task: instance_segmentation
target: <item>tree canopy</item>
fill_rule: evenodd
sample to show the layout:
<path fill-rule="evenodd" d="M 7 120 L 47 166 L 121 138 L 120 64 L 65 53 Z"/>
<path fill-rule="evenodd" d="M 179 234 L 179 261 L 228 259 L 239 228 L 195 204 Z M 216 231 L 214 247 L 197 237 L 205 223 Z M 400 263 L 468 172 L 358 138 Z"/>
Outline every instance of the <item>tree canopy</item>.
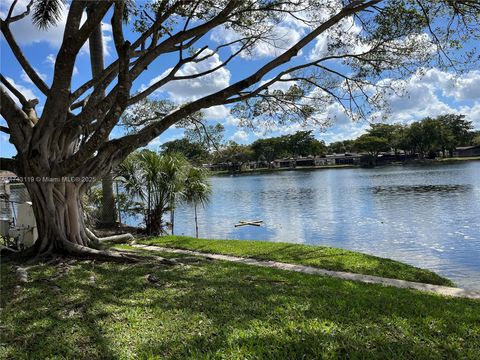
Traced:
<path fill-rule="evenodd" d="M 315 138 L 312 131 L 300 131 L 290 135 L 284 135 L 279 137 L 275 137 L 257 140 L 250 145 L 253 152 L 255 160 L 272 161 L 272 160 L 284 157 L 295 157 L 325 155 L 326 153 L 326 146 L 324 142 L 316 139 Z"/>

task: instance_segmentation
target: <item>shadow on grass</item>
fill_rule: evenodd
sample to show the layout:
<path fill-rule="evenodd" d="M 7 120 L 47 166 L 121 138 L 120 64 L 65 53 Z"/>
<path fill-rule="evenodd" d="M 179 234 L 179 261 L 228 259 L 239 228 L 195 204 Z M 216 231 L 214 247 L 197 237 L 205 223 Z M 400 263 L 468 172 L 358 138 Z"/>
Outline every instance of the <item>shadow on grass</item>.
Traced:
<path fill-rule="evenodd" d="M 14 295 L 14 282 L 6 267 L 2 266 L 2 343 L 1 358 L 45 358 L 49 357 L 110 359 L 117 358 L 158 358 L 163 359 L 194 358 L 259 358 L 263 359 L 339 357 L 401 358 L 472 357 L 480 345 L 480 322 L 479 301 L 445 298 L 411 291 L 364 284 L 229 263 L 205 261 L 195 265 L 168 267 L 151 265 L 77 264 L 66 274 L 53 282 L 45 280 L 53 275 L 51 267 L 44 267 L 32 273 L 32 280 L 19 295 Z M 154 274 L 159 280 L 153 284 L 145 280 L 145 274 Z M 89 280 L 92 275 L 97 279 L 93 285 Z M 53 291 L 52 284 L 59 286 L 59 291 Z"/>

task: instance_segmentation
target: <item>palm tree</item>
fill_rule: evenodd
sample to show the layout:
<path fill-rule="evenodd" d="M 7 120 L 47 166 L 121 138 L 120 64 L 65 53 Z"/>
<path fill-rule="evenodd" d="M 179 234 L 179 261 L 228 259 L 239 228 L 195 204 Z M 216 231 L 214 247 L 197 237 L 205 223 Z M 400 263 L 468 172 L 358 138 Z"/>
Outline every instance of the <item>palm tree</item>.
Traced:
<path fill-rule="evenodd" d="M 207 172 L 203 169 L 194 167 L 190 167 L 187 172 L 184 185 L 185 189 L 184 188 L 183 196 L 186 202 L 193 204 L 194 208 L 195 223 L 196 237 L 199 237 L 198 225 L 197 208 L 197 204 L 205 205 L 209 200 L 211 193 L 212 193 L 211 184 L 207 182 Z"/>
<path fill-rule="evenodd" d="M 122 179 L 125 190 L 131 195 L 139 198 L 146 203 L 145 220 L 148 233 L 157 235 L 165 233 L 164 228 L 163 217 L 166 212 L 170 211 L 173 232 L 173 226 L 175 202 L 177 198 L 182 196 L 188 166 L 188 162 L 183 156 L 176 154 L 172 154 L 160 155 L 152 151 L 145 150 L 133 154 L 126 159 L 119 167 L 117 173 Z"/>
<path fill-rule="evenodd" d="M 181 196 L 184 188 L 185 175 L 189 166 L 187 159 L 183 155 L 176 153 L 170 153 L 160 156 L 161 161 L 160 174 L 160 185 L 164 193 L 168 200 L 168 209 L 170 212 L 171 233 L 174 234 L 174 219 L 176 199 Z"/>

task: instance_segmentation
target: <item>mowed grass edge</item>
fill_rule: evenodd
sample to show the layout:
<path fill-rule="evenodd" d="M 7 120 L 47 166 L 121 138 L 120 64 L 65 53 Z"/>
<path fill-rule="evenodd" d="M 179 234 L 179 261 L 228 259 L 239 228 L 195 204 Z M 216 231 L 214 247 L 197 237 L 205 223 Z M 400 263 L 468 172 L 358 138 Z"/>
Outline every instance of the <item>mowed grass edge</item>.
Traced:
<path fill-rule="evenodd" d="M 350 272 L 431 284 L 449 286 L 454 286 L 453 282 L 431 271 L 412 266 L 398 261 L 332 247 L 247 240 L 234 240 L 200 239 L 182 236 L 165 236 L 163 237 L 139 240 L 139 243 L 166 247 L 237 256 L 288 263 L 305 265 L 329 270 Z"/>

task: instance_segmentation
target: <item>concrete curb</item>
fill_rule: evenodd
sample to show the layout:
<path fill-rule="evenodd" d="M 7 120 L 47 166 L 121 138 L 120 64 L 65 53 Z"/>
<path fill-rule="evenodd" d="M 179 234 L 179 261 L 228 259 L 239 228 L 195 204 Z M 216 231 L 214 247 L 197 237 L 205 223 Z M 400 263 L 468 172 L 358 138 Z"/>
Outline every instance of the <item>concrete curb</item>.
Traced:
<path fill-rule="evenodd" d="M 308 274 L 319 275 L 367 283 L 381 284 L 385 286 L 391 286 L 399 288 L 406 288 L 433 293 L 445 296 L 458 297 L 474 299 L 480 299 L 480 291 L 467 290 L 459 288 L 435 285 L 408 281 L 354 273 L 326 270 L 309 266 L 270 261 L 259 260 L 226 255 L 205 253 L 196 251 L 137 244 L 132 246 L 134 247 L 154 251 L 158 251 L 206 257 L 218 260 L 240 263 L 256 266 L 273 268 L 304 273 Z"/>

